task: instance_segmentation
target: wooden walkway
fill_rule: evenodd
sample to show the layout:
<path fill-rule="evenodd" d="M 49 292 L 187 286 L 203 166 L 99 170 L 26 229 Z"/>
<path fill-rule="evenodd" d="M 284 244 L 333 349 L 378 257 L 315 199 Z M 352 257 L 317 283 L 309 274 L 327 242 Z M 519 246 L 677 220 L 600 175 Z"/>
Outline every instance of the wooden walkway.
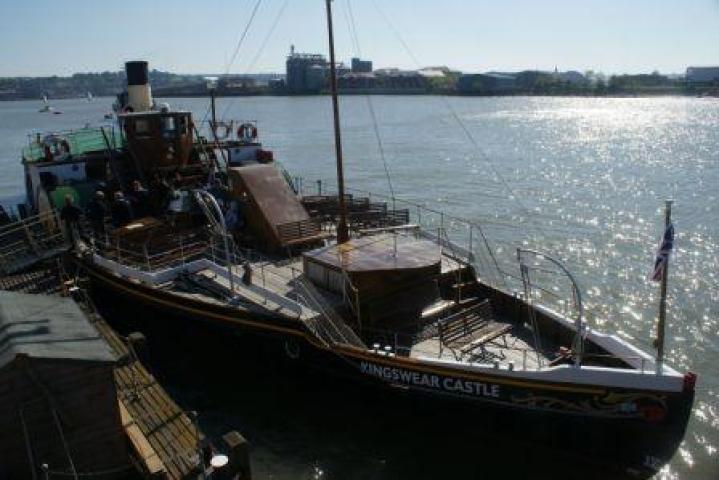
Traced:
<path fill-rule="evenodd" d="M 114 377 L 121 421 L 135 454 L 135 463 L 143 477 L 156 479 L 187 480 L 200 478 L 204 468 L 201 458 L 206 452 L 199 453 L 198 445 L 206 445 L 205 437 L 188 416 L 171 398 L 154 377 L 131 351 L 126 343 L 95 310 L 83 289 L 76 290 L 76 279 L 69 279 L 56 258 L 36 264 L 26 271 L 12 275 L 0 275 L 0 289 L 35 294 L 54 295 L 73 294 L 90 321 L 119 360 L 114 368 Z M 222 448 L 229 457 L 229 463 L 222 470 L 223 478 L 228 475 L 238 479 L 251 479 L 249 445 L 239 433 L 232 431 L 222 437 Z M 204 473 L 212 474 L 213 468 L 209 466 Z"/>
<path fill-rule="evenodd" d="M 93 323 L 118 357 L 128 359 L 115 369 L 115 380 L 123 423 L 137 455 L 141 457 L 150 475 L 158 475 L 162 478 L 175 479 L 184 479 L 199 475 L 197 445 L 204 437 L 189 418 L 169 396 L 157 381 L 131 353 L 126 344 L 104 320 L 97 315 L 93 315 Z"/>
<path fill-rule="evenodd" d="M 31 271 L 9 275 L 0 275 L 0 290 L 4 290 L 32 294 L 56 294 L 60 292 L 60 283 L 57 265 L 52 260 L 42 265 Z"/>

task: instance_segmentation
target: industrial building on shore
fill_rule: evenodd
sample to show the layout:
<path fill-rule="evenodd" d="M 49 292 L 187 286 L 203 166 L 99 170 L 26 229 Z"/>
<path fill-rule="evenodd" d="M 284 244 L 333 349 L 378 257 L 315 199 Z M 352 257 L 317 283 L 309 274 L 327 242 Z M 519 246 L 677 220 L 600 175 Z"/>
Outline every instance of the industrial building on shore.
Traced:
<path fill-rule="evenodd" d="M 338 88 L 343 93 L 392 93 L 401 94 L 426 93 L 436 84 L 440 84 L 444 78 L 453 73 L 447 67 L 432 67 L 416 70 L 403 70 L 392 68 L 374 70 L 372 61 L 356 58 L 352 58 L 350 68 L 343 63 L 336 64 L 338 79 Z M 286 61 L 286 68 L 285 89 L 288 94 L 315 94 L 327 91 L 329 87 L 330 64 L 324 55 L 308 53 L 297 53 L 293 45 Z"/>
<path fill-rule="evenodd" d="M 697 86 L 708 86 L 710 85 L 719 86 L 719 66 L 707 67 L 695 67 L 691 66 L 686 69 L 685 81 L 688 85 Z"/>

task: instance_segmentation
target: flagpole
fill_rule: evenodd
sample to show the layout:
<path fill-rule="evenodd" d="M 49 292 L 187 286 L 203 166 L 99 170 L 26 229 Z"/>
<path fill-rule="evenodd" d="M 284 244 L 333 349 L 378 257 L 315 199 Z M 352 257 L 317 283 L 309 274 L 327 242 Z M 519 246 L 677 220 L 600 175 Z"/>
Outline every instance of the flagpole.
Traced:
<path fill-rule="evenodd" d="M 669 256 L 668 253 L 662 272 L 660 294 L 659 314 L 658 323 L 656 343 L 657 350 L 656 365 L 656 374 L 661 375 L 663 370 L 665 335 L 666 312 L 667 283 L 669 267 Z M 665 200 L 665 233 L 671 224 L 671 218 L 672 200 Z"/>

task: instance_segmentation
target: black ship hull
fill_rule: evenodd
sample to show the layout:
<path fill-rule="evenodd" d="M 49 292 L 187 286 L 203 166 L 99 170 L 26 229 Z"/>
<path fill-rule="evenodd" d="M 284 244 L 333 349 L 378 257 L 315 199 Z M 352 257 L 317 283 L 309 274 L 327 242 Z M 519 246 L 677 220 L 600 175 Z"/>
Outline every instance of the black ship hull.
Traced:
<path fill-rule="evenodd" d="M 694 393 L 691 388 L 681 392 L 657 392 L 509 379 L 501 375 L 482 375 L 450 368 L 429 367 L 411 359 L 378 355 L 358 349 L 340 346 L 329 348 L 318 341 L 301 323 L 273 316 L 264 317 L 230 307 L 185 298 L 179 299 L 173 294 L 125 280 L 95 265 L 81 261 L 80 265 L 91 280 L 91 290 L 100 309 L 117 311 L 105 313 L 109 319 L 122 317 L 122 321 L 159 339 L 171 339 L 173 335 L 201 331 L 214 337 L 262 344 L 272 355 L 339 381 L 356 384 L 374 402 L 391 402 L 394 408 L 418 422 L 449 427 L 466 442 L 481 444 L 501 432 L 516 434 L 523 442 L 570 453 L 587 465 L 600 466 L 615 473 L 644 478 L 654 475 L 673 455 L 683 438 L 690 413 Z M 619 414 L 617 408 L 619 402 L 636 406 L 632 414 Z"/>

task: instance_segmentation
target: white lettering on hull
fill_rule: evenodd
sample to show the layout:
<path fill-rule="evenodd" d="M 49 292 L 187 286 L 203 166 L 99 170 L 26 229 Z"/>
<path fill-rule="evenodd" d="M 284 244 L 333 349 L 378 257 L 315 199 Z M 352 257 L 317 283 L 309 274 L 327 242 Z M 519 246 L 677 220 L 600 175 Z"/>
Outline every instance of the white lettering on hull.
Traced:
<path fill-rule="evenodd" d="M 485 397 L 500 398 L 500 389 L 499 385 L 460 379 L 451 377 L 442 377 L 432 374 L 421 373 L 400 368 L 380 365 L 367 362 L 360 362 L 360 368 L 362 373 L 391 382 L 455 393 Z"/>

